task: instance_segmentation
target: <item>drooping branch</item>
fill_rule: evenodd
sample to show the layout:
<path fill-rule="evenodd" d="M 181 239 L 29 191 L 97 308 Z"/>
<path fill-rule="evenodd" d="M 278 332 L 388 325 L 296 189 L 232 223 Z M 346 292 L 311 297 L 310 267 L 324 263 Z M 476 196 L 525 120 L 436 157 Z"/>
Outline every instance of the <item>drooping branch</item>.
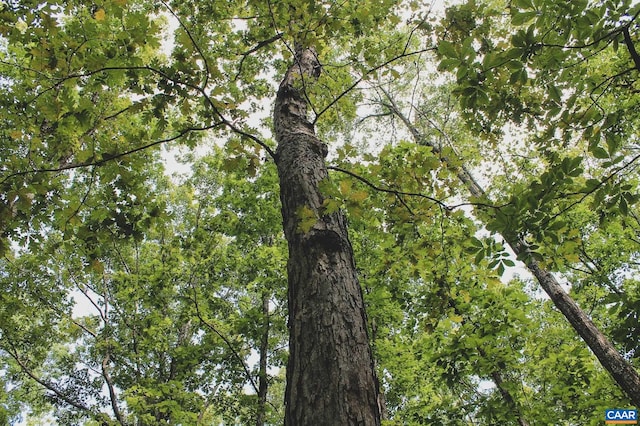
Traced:
<path fill-rule="evenodd" d="M 0 185 L 15 177 L 39 173 L 53 173 L 88 167 L 95 166 L 100 166 L 107 163 L 138 152 L 179 139 L 192 132 L 209 130 L 223 125 L 223 123 L 215 123 L 209 126 L 199 127 L 191 127 L 183 130 L 177 134 L 167 138 L 154 141 L 122 152 L 105 155 L 99 158 L 95 158 L 82 162 L 69 164 L 58 167 L 45 168 L 19 171 L 9 174 L 0 181 Z"/>
<path fill-rule="evenodd" d="M 606 336 L 601 332 L 587 315 L 562 287 L 554 275 L 541 266 L 538 261 L 528 254 L 530 245 L 521 237 L 509 238 L 503 236 L 516 255 L 524 258 L 525 265 L 557 308 L 565 317 L 577 333 L 594 353 L 602 365 L 635 405 L 640 405 L 640 376 L 634 368 L 620 353 Z M 399 116 L 410 131 L 416 143 L 436 148 L 431 142 L 424 138 L 415 126 L 397 108 L 393 111 Z M 472 195 L 486 193 L 465 170 L 457 176 Z"/>
<path fill-rule="evenodd" d="M 19 366 L 22 372 L 23 372 L 30 378 L 47 390 L 51 392 L 57 398 L 61 401 L 81 411 L 88 413 L 93 417 L 96 417 L 96 413 L 88 406 L 79 401 L 73 399 L 54 384 L 38 376 L 27 364 L 19 353 L 14 344 L 5 338 L 9 347 L 3 348 Z"/>
<path fill-rule="evenodd" d="M 201 323 L 221 339 L 229 349 L 234 357 L 242 368 L 246 377 L 256 394 L 259 394 L 259 387 L 256 383 L 249 369 L 244 360 L 240 355 L 228 337 L 221 332 L 208 320 L 203 315 L 198 300 L 198 296 L 196 287 L 193 283 L 193 273 L 189 280 L 193 293 L 193 301 L 197 316 Z"/>
<path fill-rule="evenodd" d="M 399 198 L 404 197 L 412 197 L 426 199 L 436 204 L 447 211 L 452 211 L 461 207 L 468 206 L 472 206 L 493 209 L 499 209 L 507 205 L 494 205 L 478 202 L 473 202 L 461 203 L 453 205 L 449 205 L 438 199 L 422 193 L 397 190 L 383 187 L 377 185 L 366 178 L 351 171 L 337 166 L 326 166 L 330 170 L 334 170 L 352 177 L 363 183 L 376 191 L 394 195 Z"/>

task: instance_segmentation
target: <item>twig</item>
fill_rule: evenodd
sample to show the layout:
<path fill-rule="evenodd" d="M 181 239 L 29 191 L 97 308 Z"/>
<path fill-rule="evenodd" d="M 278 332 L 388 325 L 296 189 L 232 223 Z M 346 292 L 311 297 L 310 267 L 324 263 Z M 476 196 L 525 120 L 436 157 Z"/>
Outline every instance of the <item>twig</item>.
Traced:
<path fill-rule="evenodd" d="M 180 26 L 186 33 L 189 39 L 198 53 L 202 59 L 204 64 L 205 70 L 205 78 L 201 86 L 199 87 L 202 92 L 207 87 L 210 74 L 210 70 L 208 62 L 206 57 L 203 53 L 199 45 L 195 40 L 191 32 L 188 28 L 180 18 L 171 7 L 167 4 L 165 0 L 160 0 L 165 7 L 178 22 Z"/>
<path fill-rule="evenodd" d="M 89 160 L 84 162 L 68 164 L 60 167 L 46 168 L 27 170 L 12 173 L 6 176 L 0 183 L 3 184 L 8 180 L 14 177 L 37 173 L 52 173 L 92 166 L 99 166 L 122 157 L 147 149 L 151 147 L 176 140 L 191 132 L 208 130 L 226 124 L 221 122 L 217 122 L 209 126 L 201 127 L 191 127 L 183 130 L 176 135 L 171 137 L 151 142 L 147 144 L 122 152 L 109 155 L 98 160 Z"/>
<path fill-rule="evenodd" d="M 464 206 L 471 206 L 495 209 L 499 209 L 503 207 L 484 203 L 475 203 L 471 202 L 458 204 L 450 206 L 435 198 L 421 193 L 396 190 L 379 186 L 365 178 L 349 170 L 336 166 L 327 166 L 327 169 L 337 171 L 348 175 L 358 180 L 376 191 L 386 193 L 392 194 L 398 197 L 404 205 L 401 197 L 404 196 L 416 197 L 426 199 L 436 204 L 447 211 L 451 211 Z"/>
<path fill-rule="evenodd" d="M 238 79 L 240 74 L 242 71 L 243 64 L 246 58 L 253 53 L 266 46 L 282 38 L 284 34 L 282 32 L 278 32 L 278 33 L 271 37 L 265 40 L 260 41 L 257 45 L 245 52 L 241 54 L 242 57 L 238 66 L 238 71 L 234 77 L 234 81 Z"/>

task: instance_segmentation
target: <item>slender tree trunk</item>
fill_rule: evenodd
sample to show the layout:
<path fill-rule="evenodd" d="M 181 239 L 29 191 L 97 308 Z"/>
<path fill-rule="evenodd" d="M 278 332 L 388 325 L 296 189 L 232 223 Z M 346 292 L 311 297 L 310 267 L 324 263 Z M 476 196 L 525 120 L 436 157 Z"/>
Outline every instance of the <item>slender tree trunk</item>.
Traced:
<path fill-rule="evenodd" d="M 266 409 L 268 386 L 267 376 L 268 356 L 269 336 L 270 326 L 269 303 L 268 293 L 265 291 L 262 295 L 262 312 L 263 326 L 259 351 L 259 372 L 258 397 L 258 408 L 256 418 L 256 426 L 264 426 L 266 418 Z"/>
<path fill-rule="evenodd" d="M 524 418 L 519 405 L 506 387 L 505 387 L 501 372 L 497 369 L 493 369 L 489 374 L 496 387 L 512 414 L 516 419 L 519 426 L 529 426 L 529 422 Z M 459 310 L 454 300 L 450 298 L 449 301 L 449 306 L 454 309 L 455 314 L 463 318 L 462 323 L 463 325 L 467 323 L 464 313 Z M 477 347 L 478 354 L 485 359 L 490 360 L 490 359 L 486 352 L 482 347 Z M 472 325 L 476 328 L 475 324 Z"/>
<path fill-rule="evenodd" d="M 611 342 L 595 325 L 591 320 L 570 296 L 564 290 L 553 274 L 541 267 L 537 261 L 529 256 L 525 264 L 547 294 L 556 307 L 567 319 L 571 325 L 596 356 L 602 365 L 625 392 L 635 406 L 640 406 L 640 375 L 624 358 Z M 411 122 L 399 109 L 389 95 L 385 93 L 390 104 L 386 105 L 400 118 L 410 131 L 416 143 L 432 147 L 434 153 L 440 154 L 440 148 L 426 140 Z M 463 166 L 455 169 L 459 180 L 465 185 L 472 196 L 481 197 L 485 195 L 485 191 L 479 186 L 469 171 Z M 526 251 L 528 246 L 524 240 L 520 239 L 514 241 L 504 238 L 516 254 Z M 440 157 L 448 165 L 452 164 L 447 159 Z"/>
<path fill-rule="evenodd" d="M 491 376 L 493 381 L 505 402 L 512 411 L 517 420 L 519 426 L 529 426 L 529 423 L 523 417 L 517 403 L 513 398 L 510 392 L 505 388 L 502 376 L 499 371 L 492 371 Z"/>
<path fill-rule="evenodd" d="M 320 73 L 320 64 L 313 49 L 298 48 L 295 63 L 287 72 L 277 94 L 274 115 L 274 126 L 278 147 L 276 153 L 279 176 L 284 230 L 289 249 L 288 270 L 288 300 L 290 333 L 285 400 L 285 426 L 315 426 L 380 425 L 380 417 L 377 401 L 377 387 L 367 329 L 362 291 L 357 278 L 352 248 L 348 238 L 345 218 L 341 212 L 325 213 L 323 209 L 323 197 L 319 189 L 320 182 L 328 177 L 325 161 L 327 147 L 316 137 L 312 123 L 308 122 L 305 89 Z"/>

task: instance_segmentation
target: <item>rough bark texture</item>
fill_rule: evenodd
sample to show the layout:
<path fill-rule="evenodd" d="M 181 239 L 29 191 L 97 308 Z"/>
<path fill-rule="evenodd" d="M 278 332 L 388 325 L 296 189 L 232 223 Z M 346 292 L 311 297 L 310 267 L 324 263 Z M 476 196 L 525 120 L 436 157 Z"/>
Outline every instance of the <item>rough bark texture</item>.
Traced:
<path fill-rule="evenodd" d="M 529 257 L 525 264 L 554 304 L 567 319 L 570 324 L 589 347 L 603 366 L 617 383 L 625 392 L 635 406 L 640 406 L 640 376 L 630 363 L 628 363 L 607 337 L 598 329 L 590 318 L 564 290 L 553 274 L 541 267 L 533 258 Z M 390 102 L 389 107 L 404 123 L 411 132 L 416 143 L 432 147 L 434 153 L 440 154 L 440 148 L 428 142 L 402 113 L 388 95 L 387 96 Z M 473 178 L 470 172 L 463 166 L 456 170 L 459 180 L 465 185 L 472 196 L 481 197 L 486 194 Z M 513 241 L 505 238 L 516 255 L 526 251 L 528 246 L 524 240 L 520 239 Z"/>
<path fill-rule="evenodd" d="M 304 90 L 320 73 L 320 64 L 313 49 L 297 49 L 295 63 L 288 71 L 278 90 L 274 114 L 274 125 L 278 147 L 276 153 L 280 184 L 284 230 L 289 249 L 288 272 L 288 298 L 290 337 L 287 373 L 285 426 L 315 426 L 380 425 L 380 417 L 377 402 L 377 387 L 367 329 L 362 291 L 357 278 L 352 248 L 348 238 L 345 218 L 341 212 L 327 214 L 323 212 L 323 197 L 319 189 L 320 182 L 328 176 L 324 159 L 327 153 L 326 145 L 316 137 L 313 126 L 307 118 L 307 104 Z M 303 211 L 305 216 L 314 215 L 317 219 L 311 229 L 301 229 L 300 220 Z"/>

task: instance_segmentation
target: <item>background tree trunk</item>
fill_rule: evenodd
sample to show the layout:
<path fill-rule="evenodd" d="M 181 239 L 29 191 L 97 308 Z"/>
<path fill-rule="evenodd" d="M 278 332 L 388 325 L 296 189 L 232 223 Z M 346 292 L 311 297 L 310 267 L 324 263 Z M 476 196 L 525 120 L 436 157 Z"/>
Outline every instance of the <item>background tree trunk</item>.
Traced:
<path fill-rule="evenodd" d="M 526 266 L 559 311 L 563 314 L 570 324 L 591 350 L 619 386 L 636 406 L 640 406 L 640 375 L 615 347 L 611 341 L 600 331 L 589 317 L 562 287 L 554 275 L 540 266 L 537 261 L 529 256 L 525 261 Z M 404 123 L 411 133 L 416 143 L 431 147 L 434 153 L 441 155 L 441 151 L 438 146 L 427 141 L 409 119 L 402 113 L 389 94 L 384 92 L 390 104 L 385 104 Z M 464 164 L 455 170 L 460 181 L 464 184 L 471 195 L 480 198 L 485 197 L 485 191 L 479 185 Z M 515 240 L 502 236 L 517 256 L 528 249 L 528 244 L 521 237 Z M 442 161 L 447 164 L 451 164 L 447 158 L 441 156 Z"/>
<path fill-rule="evenodd" d="M 294 65 L 288 70 L 280 86 L 275 104 L 274 125 L 278 146 L 276 154 L 279 175 L 284 229 L 289 248 L 288 271 L 288 298 L 290 334 L 285 401 L 285 425 L 293 426 L 380 425 L 380 417 L 377 401 L 377 387 L 368 335 L 362 291 L 357 278 L 352 248 L 348 239 L 346 222 L 342 212 L 324 213 L 323 204 L 324 199 L 319 189 L 320 182 L 328 177 L 325 161 L 327 146 L 316 137 L 312 123 L 308 122 L 305 89 L 320 73 L 320 65 L 314 50 L 298 48 Z"/>
<path fill-rule="evenodd" d="M 269 342 L 270 320 L 271 322 L 269 311 L 269 294 L 265 291 L 262 295 L 262 319 L 263 323 L 262 332 L 259 350 L 260 357 L 259 362 L 259 374 L 258 399 L 258 406 L 256 420 L 256 426 L 264 426 L 266 418 L 266 409 L 268 389 L 268 356 Z"/>

